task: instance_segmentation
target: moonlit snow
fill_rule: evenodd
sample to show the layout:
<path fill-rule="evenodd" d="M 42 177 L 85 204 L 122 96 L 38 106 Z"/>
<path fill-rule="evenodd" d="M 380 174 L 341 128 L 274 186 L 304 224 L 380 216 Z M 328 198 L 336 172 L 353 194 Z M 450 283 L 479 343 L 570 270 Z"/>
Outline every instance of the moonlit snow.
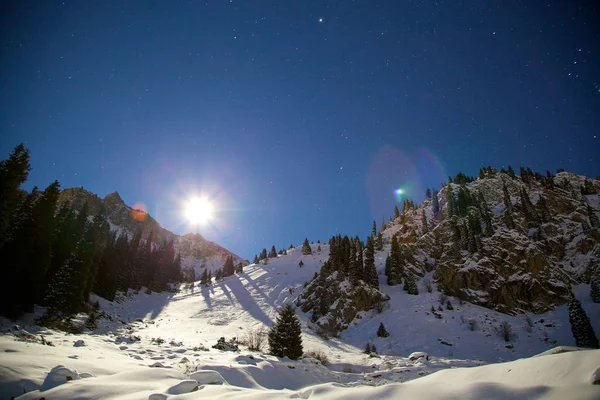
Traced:
<path fill-rule="evenodd" d="M 96 330 L 74 335 L 34 326 L 32 314 L 15 323 L 3 319 L 0 340 L 0 398 L 39 399 L 199 399 L 203 398 L 286 399 L 373 399 L 382 398 L 455 399 L 596 399 L 600 398 L 600 363 L 600 351 L 555 346 L 574 345 L 564 305 L 545 315 L 532 315 L 530 327 L 523 316 L 509 316 L 453 299 L 454 309 L 439 311 L 443 318 L 436 318 L 430 311 L 432 305 L 439 306 L 439 292 L 428 293 L 423 287 L 419 296 L 410 296 L 398 287 L 380 286 L 392 299 L 380 314 L 375 311 L 364 313 L 336 338 L 322 339 L 312 329 L 309 315 L 297 310 L 302 323 L 304 352 L 320 353 L 328 358 L 326 365 L 311 356 L 295 361 L 282 359 L 260 352 L 249 351 L 242 341 L 249 329 L 272 325 L 280 306 L 293 302 L 327 257 L 328 246 L 321 244 L 321 254 L 313 244 L 313 255 L 302 256 L 300 247 L 268 263 L 247 266 L 242 274 L 231 276 L 209 287 L 182 285 L 177 293 L 131 293 L 112 303 L 99 298 L 103 315 Z M 518 336 L 514 342 L 506 343 L 492 331 L 498 321 L 510 322 Z M 583 285 L 573 288 L 589 314 L 598 315 L 600 308 L 585 297 L 589 287 Z M 240 340 L 239 351 L 223 351 L 210 348 L 222 337 Z M 367 341 L 375 344 L 379 354 L 371 356 L 362 353 Z M 389 338 L 378 338 L 375 333 L 381 321 L 390 333 Z M 377 254 L 378 269 L 383 268 L 384 252 Z M 470 330 L 468 321 L 477 320 L 477 330 Z M 592 318 L 596 332 L 600 331 L 597 318 Z"/>

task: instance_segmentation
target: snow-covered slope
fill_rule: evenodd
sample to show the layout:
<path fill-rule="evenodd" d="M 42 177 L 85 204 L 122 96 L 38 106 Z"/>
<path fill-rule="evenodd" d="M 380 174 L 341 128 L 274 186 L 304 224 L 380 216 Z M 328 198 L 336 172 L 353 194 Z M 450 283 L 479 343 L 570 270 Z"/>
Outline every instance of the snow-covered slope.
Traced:
<path fill-rule="evenodd" d="M 600 386 L 590 384 L 599 366 L 600 351 L 585 351 L 524 359 L 505 364 L 481 365 L 502 360 L 513 360 L 534 355 L 557 345 L 574 345 L 564 307 L 543 315 L 533 316 L 530 328 L 524 316 L 509 316 L 450 298 L 456 309 L 440 311 L 441 320 L 431 314 L 431 305 L 438 305 L 439 293 L 427 293 L 419 282 L 422 295 L 412 297 L 396 287 L 380 286 L 392 297 L 384 311 L 365 313 L 337 338 L 325 339 L 315 334 L 309 321 L 310 315 L 299 312 L 303 330 L 304 351 L 323 352 L 329 360 L 327 367 L 309 357 L 296 362 L 250 351 L 242 344 L 240 353 L 225 352 L 211 348 L 221 336 L 243 338 L 250 327 L 271 326 L 280 305 L 293 302 L 327 257 L 328 246 L 321 244 L 322 252 L 303 257 L 299 248 L 267 263 L 247 266 L 242 273 L 206 287 L 184 285 L 178 293 L 129 294 L 120 302 L 110 303 L 99 299 L 106 316 L 95 331 L 80 335 L 67 334 L 29 325 L 24 319 L 19 330 L 5 320 L 0 337 L 0 397 L 7 398 L 31 390 L 22 399 L 56 398 L 151 399 L 180 398 L 175 394 L 198 390 L 181 398 L 330 398 L 398 398 L 404 396 L 423 398 L 555 398 L 594 399 L 600 397 Z M 588 300 L 587 285 L 582 285 L 574 289 L 599 333 L 600 306 Z M 510 322 L 518 336 L 509 344 L 493 332 L 492 326 L 504 320 Z M 408 355 L 415 350 L 429 352 L 430 360 L 409 361 Z M 366 342 L 374 342 L 380 355 L 371 357 L 361 352 Z M 375 333 L 380 322 L 384 323 L 391 335 L 387 338 L 378 338 Z M 382 282 L 384 252 L 377 254 L 377 263 Z M 470 331 L 468 319 L 477 320 L 477 329 Z"/>

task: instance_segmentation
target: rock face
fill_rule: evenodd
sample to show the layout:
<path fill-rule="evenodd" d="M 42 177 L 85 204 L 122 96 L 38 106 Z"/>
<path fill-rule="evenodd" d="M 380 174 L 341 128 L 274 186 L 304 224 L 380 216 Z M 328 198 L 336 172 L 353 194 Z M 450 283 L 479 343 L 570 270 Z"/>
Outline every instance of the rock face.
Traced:
<path fill-rule="evenodd" d="M 131 236 L 140 229 L 144 232 L 144 238 L 150 231 L 154 231 L 158 243 L 170 240 L 174 242 L 176 251 L 180 254 L 184 270 L 193 270 L 197 278 L 205 267 L 212 270 L 222 267 L 227 257 L 231 255 L 235 264 L 240 263 L 247 264 L 245 260 L 213 242 L 207 240 L 198 234 L 177 235 L 161 227 L 158 222 L 143 210 L 126 205 L 117 192 L 110 193 L 104 199 L 82 188 L 71 188 L 62 191 L 59 198 L 59 203 L 67 203 L 75 209 L 80 210 L 86 203 L 91 216 L 102 212 L 111 225 L 111 229 Z"/>
<path fill-rule="evenodd" d="M 352 321 L 363 311 L 372 310 L 390 298 L 386 295 L 361 281 L 356 285 L 352 285 L 349 279 L 341 280 L 337 271 L 324 278 L 313 279 L 303 292 L 300 298 L 302 312 L 313 312 L 313 322 L 327 335 L 334 335 L 347 328 Z"/>
<path fill-rule="evenodd" d="M 522 177 L 490 171 L 472 182 L 460 184 L 448 183 L 436 194 L 438 207 L 432 199 L 426 199 L 419 207 L 407 201 L 400 216 L 388 224 L 383 234 L 388 243 L 395 235 L 404 250 L 404 267 L 419 275 L 432 271 L 439 287 L 447 293 L 473 303 L 508 313 L 517 313 L 522 311 L 543 312 L 566 302 L 569 284 L 588 282 L 590 269 L 600 262 L 600 235 L 599 231 L 600 181 L 564 172 L 546 176 L 530 173 Z"/>

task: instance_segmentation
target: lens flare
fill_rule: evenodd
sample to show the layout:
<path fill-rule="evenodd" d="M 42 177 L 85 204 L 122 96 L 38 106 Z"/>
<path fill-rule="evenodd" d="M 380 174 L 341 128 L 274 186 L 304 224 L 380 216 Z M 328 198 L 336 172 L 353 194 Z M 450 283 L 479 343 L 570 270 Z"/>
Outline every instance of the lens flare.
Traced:
<path fill-rule="evenodd" d="M 405 189 L 401 188 L 399 188 L 394 191 L 394 192 L 396 199 L 399 203 L 401 201 L 403 196 L 405 193 Z"/>
<path fill-rule="evenodd" d="M 132 215 L 135 220 L 139 221 L 143 221 L 147 216 L 147 209 L 145 205 L 145 204 L 138 202 L 132 208 Z"/>

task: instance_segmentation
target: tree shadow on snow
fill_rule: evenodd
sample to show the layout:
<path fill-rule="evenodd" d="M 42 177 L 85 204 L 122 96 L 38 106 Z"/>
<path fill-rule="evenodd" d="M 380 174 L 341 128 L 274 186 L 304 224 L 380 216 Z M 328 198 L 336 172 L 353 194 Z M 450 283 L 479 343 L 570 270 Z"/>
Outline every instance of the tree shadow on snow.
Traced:
<path fill-rule="evenodd" d="M 245 287 L 238 277 L 234 275 L 228 278 L 226 284 L 227 285 L 237 300 L 248 313 L 256 319 L 268 326 L 273 325 L 273 321 L 260 307 L 256 302 L 254 298 L 251 294 Z M 222 286 L 225 293 L 226 290 L 223 284 Z M 228 291 L 225 295 L 229 295 Z"/>

